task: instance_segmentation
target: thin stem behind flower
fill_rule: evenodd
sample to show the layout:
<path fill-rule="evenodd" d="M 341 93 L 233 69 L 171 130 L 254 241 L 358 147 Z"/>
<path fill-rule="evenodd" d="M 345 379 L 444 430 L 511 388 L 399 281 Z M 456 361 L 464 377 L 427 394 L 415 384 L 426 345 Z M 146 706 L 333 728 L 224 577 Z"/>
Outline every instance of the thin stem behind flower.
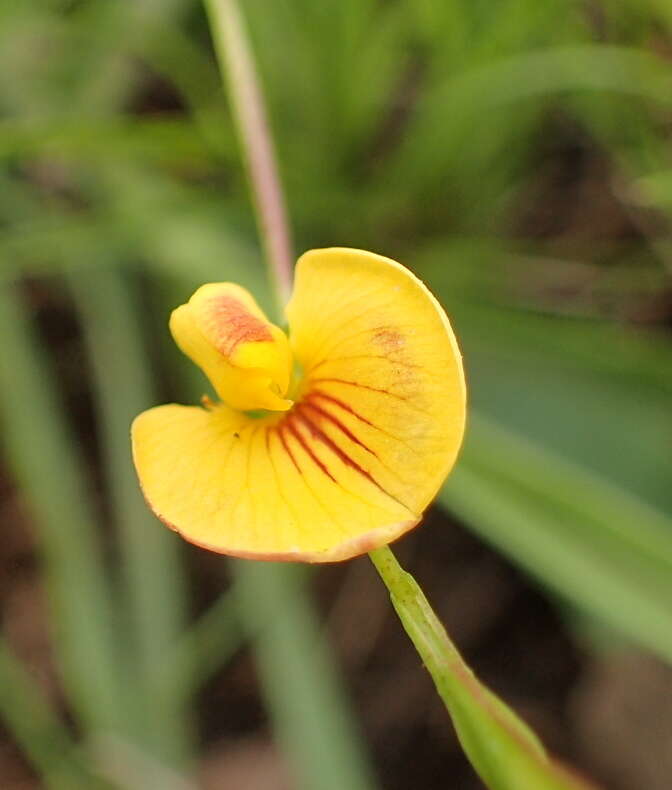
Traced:
<path fill-rule="evenodd" d="M 259 233 L 275 289 L 280 315 L 289 298 L 292 286 L 293 257 L 291 236 L 284 198 L 279 179 L 272 137 L 255 67 L 247 42 L 242 20 L 235 0 L 205 0 L 220 67 L 227 89 L 241 147 L 246 164 L 255 207 Z"/>

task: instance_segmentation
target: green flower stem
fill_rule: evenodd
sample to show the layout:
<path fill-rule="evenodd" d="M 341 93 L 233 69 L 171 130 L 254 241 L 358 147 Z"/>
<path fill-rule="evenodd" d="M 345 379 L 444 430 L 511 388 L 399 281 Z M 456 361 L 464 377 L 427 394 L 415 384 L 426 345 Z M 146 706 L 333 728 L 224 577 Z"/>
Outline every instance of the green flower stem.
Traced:
<path fill-rule="evenodd" d="M 388 589 L 392 603 L 404 627 L 432 678 L 436 688 L 451 716 L 460 742 L 470 761 L 487 786 L 493 790 L 588 790 L 592 786 L 550 759 L 536 736 L 510 709 L 479 681 L 462 658 L 414 578 L 403 570 L 389 547 L 385 546 L 369 553 L 371 559 Z"/>
<path fill-rule="evenodd" d="M 484 689 L 462 658 L 413 576 L 402 568 L 388 545 L 370 552 L 369 556 L 389 591 L 391 601 L 407 633 L 433 679 L 438 692 L 450 712 L 459 707 L 463 695 L 467 692 L 478 697 L 484 694 Z M 532 732 L 523 725 L 517 730 L 521 740 L 539 755 L 544 755 L 543 748 Z"/>

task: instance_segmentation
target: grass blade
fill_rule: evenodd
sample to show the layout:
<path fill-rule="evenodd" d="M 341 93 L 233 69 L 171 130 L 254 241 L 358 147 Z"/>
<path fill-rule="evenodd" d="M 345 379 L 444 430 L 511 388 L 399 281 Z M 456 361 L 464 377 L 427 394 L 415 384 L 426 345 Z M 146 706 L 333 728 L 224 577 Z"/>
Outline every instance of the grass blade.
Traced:
<path fill-rule="evenodd" d="M 0 642 L 0 682 L 3 692 L 0 696 L 0 713 L 13 737 L 40 775 L 45 787 L 51 790 L 104 790 L 108 785 L 102 780 L 89 773 L 68 732 L 54 714 L 25 669 L 4 642 Z"/>
<path fill-rule="evenodd" d="M 46 582 L 55 622 L 54 639 L 66 689 L 80 720 L 90 730 L 102 729 L 123 732 L 129 723 L 126 689 L 121 676 L 118 624 L 112 592 L 107 579 L 95 532 L 97 519 L 90 504 L 84 470 L 73 439 L 61 414 L 47 360 L 15 290 L 6 284 L 0 287 L 0 334 L 3 339 L 3 352 L 0 356 L 0 416 L 2 420 L 4 447 L 8 462 L 28 500 L 34 516 L 45 567 Z"/>
<path fill-rule="evenodd" d="M 375 783 L 345 703 L 345 690 L 341 687 L 329 648 L 324 641 L 307 594 L 303 570 L 290 565 L 234 561 L 236 583 L 235 592 L 246 627 L 251 628 L 256 660 L 265 696 L 274 720 L 275 732 L 294 772 L 297 788 L 304 790 L 371 790 Z"/>
<path fill-rule="evenodd" d="M 185 608 L 185 586 L 179 556 L 179 540 L 156 523 L 144 503 L 130 459 L 129 425 L 138 412 L 155 402 L 149 366 L 140 338 L 139 306 L 124 272 L 117 268 L 102 266 L 80 271 L 70 276 L 71 287 L 82 319 L 89 363 L 93 374 L 94 392 L 102 434 L 103 462 L 112 499 L 113 515 L 121 541 L 122 569 L 132 637 L 133 667 L 144 706 L 146 740 L 162 758 L 179 765 L 187 760 L 190 740 L 184 700 L 180 687 L 166 687 L 160 697 L 152 696 L 153 677 L 165 661 L 166 652 L 174 647 L 181 629 Z"/>
<path fill-rule="evenodd" d="M 463 457 L 441 493 L 439 503 L 465 520 L 473 530 L 490 542 L 560 596 L 672 662 L 672 612 L 667 602 L 672 598 L 672 525 L 667 517 L 631 495 L 555 455 L 552 451 L 526 440 L 490 420 L 474 415 Z"/>
<path fill-rule="evenodd" d="M 236 598 L 230 590 L 221 594 L 205 613 L 182 635 L 175 646 L 167 653 L 161 666 L 156 669 L 155 680 L 159 693 L 180 694 L 186 698 L 190 693 L 194 694 L 207 683 L 211 678 L 234 654 L 243 644 L 243 635 Z"/>

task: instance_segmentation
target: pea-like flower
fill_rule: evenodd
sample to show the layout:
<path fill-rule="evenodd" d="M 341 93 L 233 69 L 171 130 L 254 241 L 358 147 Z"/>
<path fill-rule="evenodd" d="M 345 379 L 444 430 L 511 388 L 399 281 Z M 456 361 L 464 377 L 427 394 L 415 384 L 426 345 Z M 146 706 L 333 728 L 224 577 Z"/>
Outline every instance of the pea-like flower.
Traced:
<path fill-rule="evenodd" d="M 171 314 L 170 329 L 177 344 L 207 375 L 220 401 L 204 398 L 202 406 L 163 405 L 144 412 L 133 422 L 132 433 L 134 461 L 145 497 L 158 517 L 192 543 L 220 553 L 255 559 L 318 562 L 343 560 L 387 544 L 417 525 L 454 463 L 463 436 L 465 419 L 465 383 L 459 349 L 444 311 L 423 283 L 402 265 L 381 256 L 353 249 L 336 248 L 306 252 L 297 262 L 293 295 L 286 309 L 290 336 L 271 323 L 246 290 L 232 283 L 206 284 Z"/>

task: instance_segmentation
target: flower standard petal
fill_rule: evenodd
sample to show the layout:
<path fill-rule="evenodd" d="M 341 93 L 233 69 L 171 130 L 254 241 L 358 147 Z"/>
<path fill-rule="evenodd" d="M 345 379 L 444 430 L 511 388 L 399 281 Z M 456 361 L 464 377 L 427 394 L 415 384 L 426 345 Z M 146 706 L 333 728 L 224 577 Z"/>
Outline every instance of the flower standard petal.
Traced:
<path fill-rule="evenodd" d="M 465 431 L 466 391 L 460 352 L 445 312 L 425 286 L 408 269 L 387 258 L 359 250 L 334 248 L 307 252 L 297 263 L 295 291 L 287 309 L 294 355 L 305 371 L 305 382 L 298 406 L 333 442 L 376 481 L 378 485 L 418 515 L 428 506 L 453 465 Z"/>
<path fill-rule="evenodd" d="M 304 372 L 291 409 L 252 417 L 236 409 L 216 353 L 240 373 L 255 376 L 263 368 L 278 389 L 281 382 L 272 360 L 245 368 L 246 357 L 236 355 L 235 346 L 247 343 L 252 355 L 259 353 L 255 343 L 275 342 L 258 337 L 271 325 L 242 299 L 238 299 L 258 325 L 241 318 L 238 331 L 228 309 L 213 308 L 211 297 L 220 298 L 223 283 L 199 289 L 187 305 L 174 312 L 170 325 L 182 349 L 206 370 L 221 397 L 225 391 L 229 403 L 199 407 L 163 406 L 142 413 L 133 424 L 134 458 L 145 496 L 158 516 L 192 542 L 215 551 L 250 558 L 315 562 L 342 560 L 384 545 L 415 526 L 454 462 L 464 430 L 465 388 L 459 351 L 445 314 L 426 288 L 407 269 L 388 259 L 356 250 L 332 249 L 309 252 L 298 262 L 295 292 L 287 309 L 293 351 Z M 257 398 L 259 387 L 244 389 L 239 379 L 238 386 L 249 403 L 250 391 Z"/>

